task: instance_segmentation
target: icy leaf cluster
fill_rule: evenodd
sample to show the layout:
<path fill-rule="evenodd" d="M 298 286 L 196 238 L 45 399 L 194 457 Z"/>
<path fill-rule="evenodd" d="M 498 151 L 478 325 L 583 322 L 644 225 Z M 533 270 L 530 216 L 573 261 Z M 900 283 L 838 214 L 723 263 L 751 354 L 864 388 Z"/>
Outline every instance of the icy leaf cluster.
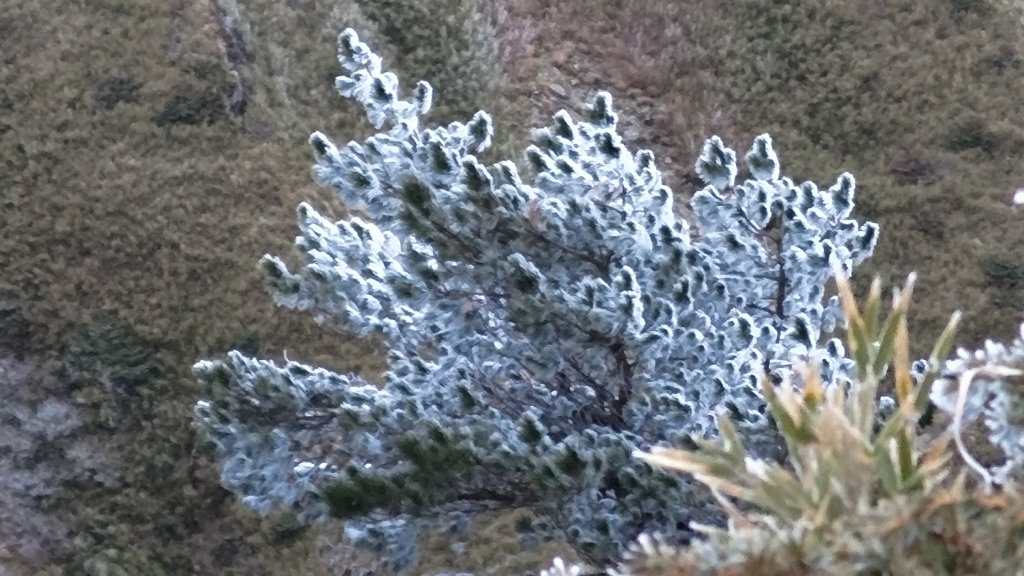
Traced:
<path fill-rule="evenodd" d="M 269 289 L 279 305 L 308 312 L 327 327 L 382 338 L 389 348 L 387 378 L 381 386 L 296 362 L 277 363 L 232 351 L 226 360 L 199 361 L 194 370 L 205 392 L 195 411 L 197 425 L 216 445 L 223 460 L 223 483 L 258 511 L 287 506 L 309 521 L 330 516 L 344 519 L 348 538 L 377 548 L 398 570 L 414 561 L 416 533 L 423 526 L 462 528 L 467 515 L 480 510 L 532 507 L 539 520 L 522 531 L 545 531 L 565 538 L 596 564 L 615 557 L 643 530 L 684 534 L 689 521 L 715 521 L 705 498 L 672 475 L 656 471 L 630 455 L 655 445 L 683 445 L 716 435 L 716 414 L 727 411 L 751 445 L 767 454 L 779 447 L 756 383 L 762 370 L 781 380 L 800 362 L 814 360 L 828 382 L 847 381 L 850 363 L 839 340 L 827 337 L 842 319 L 838 300 L 824 296 L 834 264 L 847 274 L 873 251 L 878 226 L 853 220 L 854 178 L 845 173 L 828 189 L 784 178 L 769 136 L 759 136 L 745 159 L 751 177 L 739 184 L 736 154 L 715 137 L 708 140 L 695 167 L 707 186 L 692 197 L 693 223 L 680 218 L 651 151 L 630 152 L 618 134 L 611 96 L 600 92 L 580 119 L 559 111 L 551 127 L 535 132 L 523 172 L 510 160 L 487 165 L 481 158 L 493 136 L 491 117 L 480 111 L 468 122 L 426 129 L 419 122 L 431 105 L 432 89 L 421 81 L 407 100 L 400 99 L 397 79 L 350 29 L 340 35 L 338 92 L 361 103 L 381 133 L 340 147 L 318 132 L 310 138 L 317 162 L 315 176 L 363 215 L 332 223 L 306 203 L 299 207 L 297 247 L 305 263 L 294 272 L 273 255 L 261 260 Z"/>
<path fill-rule="evenodd" d="M 974 351 L 960 349 L 955 357 L 946 362 L 943 379 L 938 381 L 932 391 L 931 400 L 936 406 L 954 417 L 954 430 L 966 461 L 980 472 L 988 484 L 1004 485 L 1011 481 L 1024 479 L 1024 324 L 1019 335 L 1010 345 L 987 340 L 981 349 Z M 1002 463 L 983 469 L 964 448 L 959 436 L 963 427 L 980 418 L 989 432 L 989 440 L 1004 453 L 1005 459 Z"/>

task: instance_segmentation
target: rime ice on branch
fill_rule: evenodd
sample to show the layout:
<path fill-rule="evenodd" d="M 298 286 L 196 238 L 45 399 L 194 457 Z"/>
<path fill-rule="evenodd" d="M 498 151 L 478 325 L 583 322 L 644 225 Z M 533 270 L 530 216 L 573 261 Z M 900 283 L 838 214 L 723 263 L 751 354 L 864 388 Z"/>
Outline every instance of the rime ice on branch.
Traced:
<path fill-rule="evenodd" d="M 944 363 L 944 378 L 937 381 L 930 398 L 939 409 L 948 413 L 953 417 L 952 427 L 964 460 L 979 473 L 989 487 L 995 484 L 1004 485 L 1024 478 L 1024 389 L 1020 382 L 1024 372 L 1024 325 L 1021 325 L 1018 337 L 1008 345 L 988 340 L 976 351 L 958 350 L 956 356 Z M 1003 452 L 1006 460 L 996 465 L 985 468 L 969 453 L 960 436 L 964 426 L 980 418 L 989 432 L 989 441 Z"/>
<path fill-rule="evenodd" d="M 800 360 L 818 359 L 826 380 L 844 381 L 849 364 L 839 340 L 825 338 L 841 319 L 838 303 L 824 292 L 835 260 L 847 274 L 873 251 L 878 226 L 853 220 L 854 179 L 845 173 L 828 189 L 784 179 L 769 136 L 758 136 L 746 160 L 753 178 L 737 185 L 736 155 L 716 137 L 707 142 L 696 166 L 707 186 L 692 198 L 693 224 L 678 218 L 651 151 L 629 152 L 618 134 L 611 96 L 602 92 L 578 121 L 562 110 L 526 150 L 527 175 L 507 161 L 487 166 L 478 157 L 490 144 L 493 124 L 486 113 L 441 128 L 421 129 L 420 119 L 430 108 L 432 89 L 420 81 L 409 100 L 399 99 L 397 79 L 350 29 L 340 35 L 338 92 L 361 103 L 381 133 L 340 148 L 319 132 L 310 138 L 317 160 L 316 178 L 366 215 L 332 223 L 307 204 L 300 205 L 297 247 L 306 263 L 294 272 L 272 255 L 261 261 L 270 291 L 279 305 L 312 313 L 319 323 L 341 330 L 381 336 L 389 347 L 387 381 L 379 389 L 359 379 L 292 362 L 282 364 L 231 352 L 226 360 L 199 361 L 194 368 L 205 394 L 196 407 L 196 424 L 215 443 L 224 462 L 223 483 L 259 511 L 288 506 L 310 521 L 330 515 L 344 519 L 349 537 L 379 549 L 399 569 L 413 561 L 416 529 L 458 520 L 475 510 L 530 507 L 546 520 L 534 527 L 567 538 L 583 555 L 598 563 L 614 557 L 642 531 L 678 531 L 692 521 L 715 521 L 701 495 L 630 456 L 634 451 L 714 436 L 716 412 L 728 410 L 754 447 L 777 448 L 755 380 L 762 369 L 782 378 Z"/>

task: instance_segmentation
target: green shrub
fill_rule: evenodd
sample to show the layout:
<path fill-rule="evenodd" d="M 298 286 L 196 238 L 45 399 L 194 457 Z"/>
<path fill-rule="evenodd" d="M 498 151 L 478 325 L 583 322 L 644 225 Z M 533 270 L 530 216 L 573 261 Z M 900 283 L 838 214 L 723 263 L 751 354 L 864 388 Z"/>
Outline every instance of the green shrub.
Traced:
<path fill-rule="evenodd" d="M 165 103 L 162 109 L 154 117 L 155 125 L 162 127 L 176 124 L 195 125 L 204 123 L 210 125 L 225 116 L 225 105 L 222 96 L 212 91 L 192 92 L 172 95 Z"/>
<path fill-rule="evenodd" d="M 111 110 L 117 105 L 121 103 L 134 103 L 138 101 L 139 91 L 144 84 L 131 77 L 127 76 L 112 76 L 99 84 L 94 95 L 94 99 L 106 110 Z"/>

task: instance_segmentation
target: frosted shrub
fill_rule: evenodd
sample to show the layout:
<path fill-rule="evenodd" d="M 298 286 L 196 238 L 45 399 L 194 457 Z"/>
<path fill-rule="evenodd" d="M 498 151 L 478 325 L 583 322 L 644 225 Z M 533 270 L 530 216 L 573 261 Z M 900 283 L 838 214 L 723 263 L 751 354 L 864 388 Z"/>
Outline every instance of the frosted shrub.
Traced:
<path fill-rule="evenodd" d="M 957 445 L 966 463 L 979 473 L 987 486 L 1004 485 L 1013 480 L 1024 480 L 1024 387 L 1021 382 L 1024 372 L 1024 324 L 1017 339 L 1008 345 L 989 340 L 977 351 L 958 350 L 957 356 L 945 363 L 945 378 L 938 382 L 931 395 L 932 400 L 938 408 L 954 416 L 952 426 Z M 993 466 L 983 466 L 969 452 L 962 439 L 962 427 L 980 418 L 988 430 L 990 442 L 1005 454 L 1005 461 Z"/>
<path fill-rule="evenodd" d="M 283 364 L 231 352 L 226 360 L 201 361 L 194 368 L 205 394 L 196 407 L 196 424 L 215 443 L 223 460 L 223 483 L 258 511 L 287 506 L 309 521 L 331 516 L 344 519 L 349 539 L 376 548 L 397 570 L 413 562 L 418 528 L 458 526 L 474 511 L 531 507 L 540 520 L 522 528 L 527 539 L 542 531 L 566 539 L 595 564 L 614 558 L 643 530 L 684 534 L 689 521 L 715 522 L 706 498 L 675 476 L 655 470 L 630 454 L 657 445 L 684 445 L 716 435 L 716 414 L 727 412 L 752 448 L 765 456 L 780 449 L 757 384 L 760 371 L 782 380 L 796 361 L 816 360 L 826 381 L 846 381 L 850 363 L 839 340 L 826 338 L 842 318 L 837 298 L 826 299 L 824 288 L 835 265 L 846 273 L 873 252 L 878 226 L 853 220 L 854 178 L 845 173 L 827 190 L 783 177 L 769 136 L 758 136 L 745 159 L 752 178 L 738 185 L 736 155 L 716 137 L 708 140 L 695 167 L 707 186 L 692 197 L 693 224 L 679 218 L 650 151 L 629 152 L 617 133 L 611 96 L 601 92 L 580 120 L 559 111 L 551 127 L 537 131 L 525 154 L 530 169 L 523 175 L 511 161 L 485 166 L 479 158 L 492 139 L 491 117 L 480 111 L 469 122 L 428 129 L 419 126 L 432 101 L 431 87 L 420 81 L 407 101 L 399 98 L 397 79 L 350 29 L 340 35 L 338 92 L 361 103 L 381 133 L 340 148 L 319 132 L 311 135 L 317 178 L 366 216 L 331 222 L 306 203 L 300 206 L 297 248 L 306 263 L 294 272 L 273 255 L 261 260 L 269 289 L 280 305 L 312 313 L 321 324 L 363 335 L 380 335 L 389 347 L 386 381 L 378 388 L 359 378 L 293 362 Z"/>

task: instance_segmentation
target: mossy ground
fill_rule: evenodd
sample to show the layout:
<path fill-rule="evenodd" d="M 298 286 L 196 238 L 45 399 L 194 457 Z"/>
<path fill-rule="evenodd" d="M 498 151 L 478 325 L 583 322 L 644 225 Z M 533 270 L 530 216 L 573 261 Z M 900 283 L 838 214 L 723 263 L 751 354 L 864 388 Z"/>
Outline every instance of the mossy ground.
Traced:
<path fill-rule="evenodd" d="M 996 0 L 832 0 L 805 2 L 606 0 L 505 0 L 493 3 L 433 0 L 408 13 L 395 2 L 231 0 L 200 2 L 141 0 L 0 0 L 0 344 L 9 349 L 65 360 L 75 338 L 115 315 L 142 341 L 160 369 L 150 383 L 138 387 L 146 401 L 114 402 L 120 393 L 93 384 L 92 408 L 112 418 L 105 427 L 132 481 L 122 492 L 71 492 L 61 501 L 70 526 L 83 535 L 52 567 L 81 574 L 87 558 L 112 558 L 135 573 L 294 573 L 297 566 L 318 574 L 314 538 L 306 532 L 282 540 L 273 520 L 255 520 L 217 488 L 213 463 L 191 435 L 187 418 L 196 394 L 187 370 L 194 360 L 238 347 L 269 356 L 288 356 L 373 376 L 383 368 L 375 347 L 320 328 L 306 317 L 276 309 L 261 288 L 255 262 L 266 252 L 289 256 L 296 204 L 304 199 L 339 217 L 345 209 L 312 182 L 306 138 L 315 129 L 344 142 L 370 133 L 358 109 L 334 93 L 336 33 L 351 25 L 402 69 L 405 86 L 421 76 L 437 84 L 438 120 L 450 121 L 480 107 L 496 113 L 501 157 L 561 106 L 576 110 L 599 88 L 615 95 L 629 141 L 654 150 L 682 199 L 694 189 L 690 166 L 703 139 L 716 132 L 742 151 L 756 133 L 771 132 L 788 173 L 825 182 L 847 169 L 859 178 L 859 215 L 880 221 L 884 233 L 875 257 L 861 274 L 897 278 L 914 268 L 920 275 L 914 331 L 928 343 L 956 307 L 967 311 L 960 343 L 1004 337 L 1017 326 L 1024 296 L 1023 223 L 1008 207 L 1013 189 L 1024 186 L 1024 107 L 1024 31 L 1019 14 Z M 244 114 L 228 105 L 244 93 Z"/>

